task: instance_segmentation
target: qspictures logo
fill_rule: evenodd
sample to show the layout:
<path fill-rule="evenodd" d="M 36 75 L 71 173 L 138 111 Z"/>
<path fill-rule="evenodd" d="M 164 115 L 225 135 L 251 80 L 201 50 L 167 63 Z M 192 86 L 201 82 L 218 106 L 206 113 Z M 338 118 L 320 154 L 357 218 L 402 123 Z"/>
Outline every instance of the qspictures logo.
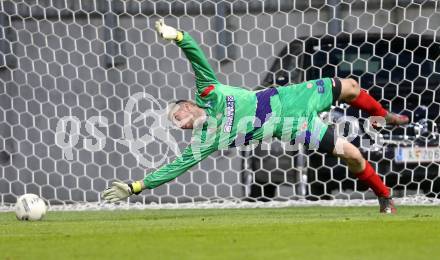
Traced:
<path fill-rule="evenodd" d="M 129 97 L 126 103 L 124 110 L 122 133 L 122 138 L 118 139 L 114 139 L 114 141 L 127 147 L 132 155 L 135 157 L 139 165 L 148 168 L 156 168 L 164 163 L 171 150 L 176 156 L 181 155 L 176 141 L 170 132 L 172 125 L 167 119 L 167 108 L 162 106 L 155 98 L 147 93 L 139 92 Z M 87 119 L 84 125 L 86 133 L 92 138 L 85 138 L 80 135 L 83 124 L 76 116 L 65 116 L 59 120 L 56 129 L 55 143 L 62 149 L 64 158 L 68 160 L 74 160 L 74 149 L 82 139 L 84 149 L 91 152 L 101 151 L 105 148 L 108 138 L 97 127 L 109 129 L 108 118 L 104 116 L 94 116 Z M 165 147 L 164 151 L 160 151 L 159 155 L 153 158 L 144 152 L 145 148 L 152 143 L 160 144 L 161 148 Z M 138 125 L 141 124 L 146 133 L 141 136 Z M 151 108 L 140 111 L 146 103 Z M 142 122 L 148 122 L 148 125 L 142 125 Z"/>

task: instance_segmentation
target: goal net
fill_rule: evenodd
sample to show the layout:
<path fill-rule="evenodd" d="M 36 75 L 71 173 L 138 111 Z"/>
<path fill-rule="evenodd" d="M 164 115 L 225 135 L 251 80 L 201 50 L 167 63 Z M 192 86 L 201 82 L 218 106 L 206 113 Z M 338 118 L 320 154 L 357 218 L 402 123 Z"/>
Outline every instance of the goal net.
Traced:
<path fill-rule="evenodd" d="M 191 132 L 172 128 L 166 119 L 166 107 L 169 102 L 181 99 L 194 99 L 194 77 L 189 63 L 176 45 L 159 39 L 154 30 L 154 22 L 162 17 L 169 24 L 189 33 L 199 42 L 221 83 L 255 90 L 275 85 L 285 85 L 323 77 L 354 78 L 389 110 L 408 115 L 413 123 L 404 127 L 382 127 L 373 139 L 362 126 L 367 115 L 342 104 L 333 107 L 332 112 L 322 116 L 339 123 L 347 121 L 346 129 L 355 129 L 346 135 L 355 143 L 392 190 L 392 195 L 402 202 L 436 203 L 440 193 L 440 151 L 437 126 L 440 119 L 440 5 L 438 1 L 414 0 L 364 1 L 357 0 L 275 1 L 121 1 L 37 0 L 11 1 L 3 0 L 0 6 L 0 207 L 16 202 L 17 196 L 27 193 L 37 193 L 52 204 L 101 203 L 100 193 L 115 180 L 129 181 L 142 179 L 146 174 L 171 161 L 190 142 Z M 141 206 L 169 204 L 178 207 L 207 202 L 217 205 L 228 203 L 252 206 L 265 206 L 278 202 L 288 204 L 368 202 L 376 196 L 355 179 L 340 160 L 314 151 L 288 151 L 280 140 L 250 149 L 234 148 L 218 151 L 172 182 L 129 199 Z M 349 116 L 360 119 L 356 123 L 345 119 Z"/>

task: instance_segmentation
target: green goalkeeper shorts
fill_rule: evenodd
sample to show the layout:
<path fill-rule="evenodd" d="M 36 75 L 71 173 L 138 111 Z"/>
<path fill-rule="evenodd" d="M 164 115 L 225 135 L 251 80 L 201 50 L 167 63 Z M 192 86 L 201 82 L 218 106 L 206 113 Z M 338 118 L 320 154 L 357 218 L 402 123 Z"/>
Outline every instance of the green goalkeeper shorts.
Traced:
<path fill-rule="evenodd" d="M 276 136 L 285 141 L 289 140 L 295 143 L 303 143 L 311 149 L 316 149 L 320 147 L 320 144 L 328 128 L 328 124 L 322 121 L 318 114 L 324 111 L 328 111 L 333 103 L 338 99 L 341 92 L 341 81 L 335 78 L 322 78 L 324 79 L 313 80 L 302 83 L 277 88 L 281 105 L 281 119 L 276 130 Z M 328 146 L 325 150 L 329 150 Z"/>

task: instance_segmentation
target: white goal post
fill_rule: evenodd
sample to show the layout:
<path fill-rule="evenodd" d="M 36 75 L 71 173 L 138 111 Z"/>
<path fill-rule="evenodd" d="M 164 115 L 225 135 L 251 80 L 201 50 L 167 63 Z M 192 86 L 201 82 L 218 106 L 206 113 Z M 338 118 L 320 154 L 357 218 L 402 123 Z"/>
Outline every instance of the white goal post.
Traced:
<path fill-rule="evenodd" d="M 189 63 L 176 45 L 161 41 L 154 30 L 154 23 L 158 18 L 189 33 L 198 41 L 221 82 L 254 90 L 275 85 L 284 85 L 324 77 L 354 78 L 389 110 L 408 115 L 413 122 L 410 126 L 380 129 L 381 144 L 368 149 L 365 144 L 371 141 L 360 126 L 354 143 L 361 145 L 363 154 L 392 189 L 392 195 L 401 202 L 436 203 L 440 195 L 440 150 L 437 126 L 440 120 L 440 2 L 431 0 L 400 0 L 378 1 L 349 0 L 283 1 L 193 1 L 187 0 L 165 1 L 5 0 L 0 2 L 0 207 L 7 207 L 24 193 L 36 193 L 53 205 L 101 203 L 100 193 L 114 180 L 130 181 L 142 179 L 145 174 L 172 160 L 190 142 L 191 132 L 174 129 L 166 121 L 166 104 L 179 99 L 194 99 L 194 77 Z M 258 206 L 306 204 L 361 203 L 374 198 L 374 194 L 356 180 L 338 159 L 313 151 L 285 151 L 282 141 L 274 141 L 267 150 L 259 146 L 252 150 L 230 149 L 217 152 L 172 182 L 129 199 L 141 206 L 169 204 L 176 207 L 207 202 L 219 206 L 226 202 L 236 205 Z M 360 118 L 361 127 L 367 115 L 342 104 L 333 108 L 330 117 L 335 120 L 349 116 Z"/>

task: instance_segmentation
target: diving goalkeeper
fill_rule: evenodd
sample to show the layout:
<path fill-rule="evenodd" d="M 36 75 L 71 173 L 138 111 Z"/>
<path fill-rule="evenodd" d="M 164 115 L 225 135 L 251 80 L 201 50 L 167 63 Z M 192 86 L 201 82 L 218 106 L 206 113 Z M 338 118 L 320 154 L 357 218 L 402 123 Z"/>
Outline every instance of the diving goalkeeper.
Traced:
<path fill-rule="evenodd" d="M 172 162 L 149 174 L 142 180 L 127 184 L 118 181 L 101 193 L 104 199 L 111 202 L 122 200 L 145 189 L 153 189 L 176 178 L 215 151 L 223 148 L 240 146 L 265 139 L 268 135 L 297 143 L 302 142 L 310 149 L 314 147 L 320 151 L 342 158 L 346 163 L 351 173 L 373 190 L 379 199 L 380 213 L 392 213 L 396 212 L 389 190 L 370 164 L 364 159 L 358 148 L 343 138 L 336 136 L 334 128 L 321 121 L 317 113 L 329 110 L 336 101 L 342 101 L 362 110 L 373 116 L 383 117 L 387 124 L 396 125 L 409 123 L 408 117 L 388 112 L 353 79 L 325 78 L 292 85 L 253 91 L 221 84 L 217 79 L 203 52 L 193 38 L 187 33 L 166 25 L 163 20 L 158 20 L 155 26 L 158 33 L 165 40 L 174 41 L 182 50 L 190 62 L 195 74 L 196 91 L 195 101 L 181 100 L 173 104 L 169 112 L 169 120 L 182 129 L 193 129 L 193 138 L 196 134 L 200 140 L 193 142 Z"/>

